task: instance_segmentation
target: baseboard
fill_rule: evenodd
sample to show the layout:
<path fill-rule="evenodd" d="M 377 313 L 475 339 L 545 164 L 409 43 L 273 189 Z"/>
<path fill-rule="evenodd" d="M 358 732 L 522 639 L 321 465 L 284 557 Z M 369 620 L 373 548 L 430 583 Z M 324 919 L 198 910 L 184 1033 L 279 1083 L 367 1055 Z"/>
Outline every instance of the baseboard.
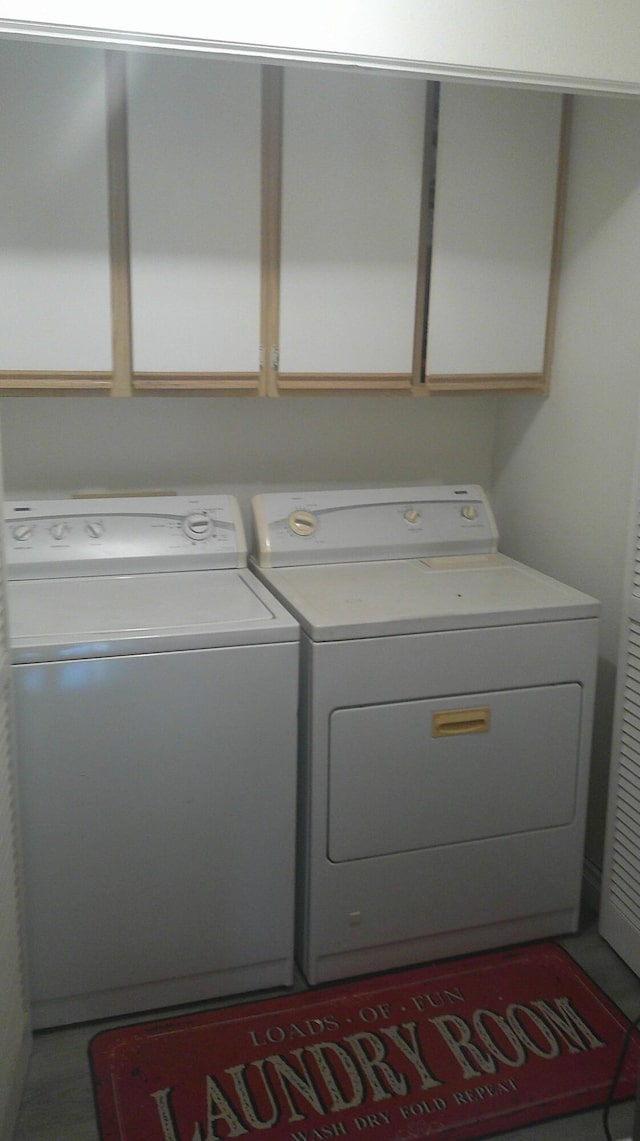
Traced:
<path fill-rule="evenodd" d="M 583 901 L 591 911 L 598 913 L 600 908 L 600 900 L 602 876 L 602 870 L 589 859 L 585 859 L 583 866 L 582 897 Z"/>
<path fill-rule="evenodd" d="M 25 1026 L 22 1040 L 14 1066 L 9 1089 L 4 1100 L 4 1104 L 0 1106 L 0 1141 L 10 1141 L 13 1136 L 23 1093 L 32 1046 L 32 1036 L 29 1027 Z"/>

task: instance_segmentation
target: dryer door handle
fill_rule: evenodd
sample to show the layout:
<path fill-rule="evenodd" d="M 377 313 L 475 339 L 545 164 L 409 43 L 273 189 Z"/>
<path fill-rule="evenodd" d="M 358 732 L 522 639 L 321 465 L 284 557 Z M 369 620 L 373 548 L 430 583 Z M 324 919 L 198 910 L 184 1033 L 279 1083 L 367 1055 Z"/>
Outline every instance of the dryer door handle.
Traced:
<path fill-rule="evenodd" d="M 490 728 L 490 707 L 482 708 L 468 708 L 443 711 L 434 713 L 432 717 L 432 738 L 475 734 L 488 732 Z"/>

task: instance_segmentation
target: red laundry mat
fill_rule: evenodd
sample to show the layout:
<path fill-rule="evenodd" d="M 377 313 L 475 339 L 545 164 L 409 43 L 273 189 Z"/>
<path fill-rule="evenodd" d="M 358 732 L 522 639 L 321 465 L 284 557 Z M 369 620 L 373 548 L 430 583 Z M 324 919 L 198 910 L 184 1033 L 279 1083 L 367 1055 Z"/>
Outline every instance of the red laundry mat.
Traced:
<path fill-rule="evenodd" d="M 471 956 L 266 1000 L 100 1032 L 89 1047 L 102 1141 L 211 1141 L 242 1137 L 294 1141 L 323 1141 L 341 1137 L 388 1141 L 435 1137 L 444 1141 L 466 1141 L 605 1104 L 629 1022 L 561 947 L 547 942 Z M 634 1094 L 640 1047 L 635 1030 L 615 1094 L 618 1101 Z"/>

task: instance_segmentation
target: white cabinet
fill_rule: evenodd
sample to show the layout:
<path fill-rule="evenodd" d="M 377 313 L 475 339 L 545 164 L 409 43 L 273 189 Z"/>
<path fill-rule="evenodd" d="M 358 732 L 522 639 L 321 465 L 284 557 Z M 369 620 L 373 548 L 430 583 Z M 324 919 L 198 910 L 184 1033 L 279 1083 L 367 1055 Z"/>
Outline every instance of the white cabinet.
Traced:
<path fill-rule="evenodd" d="M 0 369 L 3 383 L 22 380 L 16 373 L 64 373 L 72 386 L 74 372 L 84 386 L 108 385 L 112 366 L 107 159 L 107 128 L 104 53 L 93 49 L 0 41 L 0 249 Z"/>
<path fill-rule="evenodd" d="M 280 387 L 317 379 L 319 385 L 352 375 L 368 375 L 384 381 L 411 381 L 420 229 L 426 84 L 420 79 L 293 68 L 285 70 L 283 107 L 280 305 Z"/>
<path fill-rule="evenodd" d="M 548 310 L 559 237 L 556 214 L 563 97 L 552 93 L 461 84 L 441 84 L 426 352 L 427 383 L 435 387 L 438 381 L 505 381 L 522 379 L 542 387 L 549 346 Z"/>
<path fill-rule="evenodd" d="M 430 110 L 436 86 L 419 77 L 293 66 L 263 68 L 257 62 L 0 41 L 0 242 L 0 386 L 5 390 L 102 388 L 108 392 L 214 390 L 273 394 L 299 390 L 426 391 L 524 387 L 544 392 L 548 384 L 561 226 L 563 97 L 554 93 L 451 83 L 441 84 L 433 225 L 429 236 L 429 186 L 433 163 Z"/>
<path fill-rule="evenodd" d="M 136 54 L 128 56 L 127 89 L 132 355 L 134 381 L 143 374 L 200 374 L 249 374 L 256 386 L 259 366 L 260 277 L 261 68 L 247 63 Z"/>

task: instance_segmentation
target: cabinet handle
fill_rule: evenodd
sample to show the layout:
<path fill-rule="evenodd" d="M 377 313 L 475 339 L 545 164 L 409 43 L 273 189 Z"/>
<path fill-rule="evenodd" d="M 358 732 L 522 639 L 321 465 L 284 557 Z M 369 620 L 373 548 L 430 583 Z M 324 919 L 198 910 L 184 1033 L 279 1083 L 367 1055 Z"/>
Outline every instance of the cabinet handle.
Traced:
<path fill-rule="evenodd" d="M 432 719 L 432 738 L 454 736 L 488 732 L 490 728 L 490 708 L 484 708 L 460 709 L 433 713 Z"/>

